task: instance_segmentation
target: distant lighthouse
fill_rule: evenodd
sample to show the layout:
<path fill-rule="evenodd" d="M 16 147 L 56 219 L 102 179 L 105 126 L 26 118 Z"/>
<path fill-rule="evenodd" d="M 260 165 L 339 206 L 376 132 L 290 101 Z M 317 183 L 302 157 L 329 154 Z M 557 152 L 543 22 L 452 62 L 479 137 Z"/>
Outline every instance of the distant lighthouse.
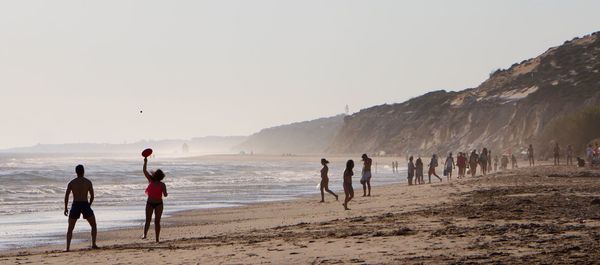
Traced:
<path fill-rule="evenodd" d="M 349 107 L 346 103 L 345 108 L 345 115 L 349 115 Z"/>

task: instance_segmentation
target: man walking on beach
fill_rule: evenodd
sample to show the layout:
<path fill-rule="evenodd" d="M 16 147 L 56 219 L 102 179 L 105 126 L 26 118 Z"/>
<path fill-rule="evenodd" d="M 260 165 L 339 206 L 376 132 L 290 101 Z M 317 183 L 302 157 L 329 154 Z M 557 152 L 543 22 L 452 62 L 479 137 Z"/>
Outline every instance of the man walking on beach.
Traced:
<path fill-rule="evenodd" d="M 64 202 L 64 215 L 69 217 L 68 226 L 66 252 L 70 251 L 70 246 L 73 230 L 78 219 L 83 215 L 83 218 L 87 220 L 91 227 L 92 245 L 92 249 L 97 249 L 96 240 L 97 229 L 96 224 L 95 216 L 91 206 L 94 200 L 94 193 L 92 183 L 91 181 L 84 177 L 84 169 L 83 165 L 78 165 L 76 168 L 77 178 L 76 178 L 69 182 L 66 190 Z M 70 211 L 67 209 L 70 193 L 73 193 L 73 202 Z M 90 196 L 88 201 L 88 192 Z"/>
<path fill-rule="evenodd" d="M 360 157 L 362 157 L 363 165 L 361 183 L 363 186 L 363 197 L 367 196 L 371 196 L 371 187 L 370 180 L 372 176 L 371 172 L 372 160 L 373 159 L 369 158 L 366 154 L 364 154 Z M 368 195 L 367 192 L 367 186 L 368 188 Z"/>

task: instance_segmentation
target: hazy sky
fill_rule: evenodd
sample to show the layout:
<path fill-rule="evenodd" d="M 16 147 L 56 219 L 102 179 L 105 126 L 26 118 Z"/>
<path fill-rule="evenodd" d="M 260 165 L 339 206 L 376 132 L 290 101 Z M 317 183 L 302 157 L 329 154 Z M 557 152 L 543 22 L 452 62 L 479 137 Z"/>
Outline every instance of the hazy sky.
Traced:
<path fill-rule="evenodd" d="M 119 143 L 144 139 L 183 138 L 210 135 L 246 135 L 265 127 L 339 114 L 347 103 L 352 112 L 375 105 L 400 102 L 432 90 L 458 90 L 476 86 L 484 80 L 493 69 L 506 67 L 539 54 L 574 37 L 600 30 L 600 1 L 503 0 L 499 1 L 374 1 L 322 1 L 252 1 L 248 0 L 232 1 L 124 1 L 27 1 L 0 1 L 0 113 L 1 127 L 0 148 L 41 143 L 94 142 Z"/>

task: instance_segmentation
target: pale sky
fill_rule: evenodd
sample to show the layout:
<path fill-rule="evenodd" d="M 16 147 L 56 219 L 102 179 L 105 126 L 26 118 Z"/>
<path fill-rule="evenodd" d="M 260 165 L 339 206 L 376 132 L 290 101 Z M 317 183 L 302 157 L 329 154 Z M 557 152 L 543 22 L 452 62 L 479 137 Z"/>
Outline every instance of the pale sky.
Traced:
<path fill-rule="evenodd" d="M 346 0 L 198 1 L 80 1 L 14 1 L 0 1 L 0 148 L 47 143 L 97 142 L 118 143 L 143 139 L 186 138 L 210 135 L 248 135 L 266 127 L 339 114 L 347 103 L 352 112 L 375 105 L 400 102 L 433 90 L 459 90 L 476 86 L 486 79 L 491 71 L 535 56 L 570 39 L 600 30 L 600 1 L 544 1 L 540 0 L 464 1 L 350 1 Z"/>

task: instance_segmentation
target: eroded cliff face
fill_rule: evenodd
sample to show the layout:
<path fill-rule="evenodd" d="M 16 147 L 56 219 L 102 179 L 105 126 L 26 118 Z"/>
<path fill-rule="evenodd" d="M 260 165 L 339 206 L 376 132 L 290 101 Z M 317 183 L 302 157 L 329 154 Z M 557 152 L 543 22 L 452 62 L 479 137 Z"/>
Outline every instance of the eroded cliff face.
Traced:
<path fill-rule="evenodd" d="M 540 56 L 514 65 L 510 68 L 493 73 L 490 78 L 476 88 L 455 92 L 438 91 L 429 93 L 400 104 L 375 106 L 344 118 L 344 124 L 326 151 L 332 153 L 347 153 L 378 152 L 383 151 L 389 154 L 427 154 L 487 147 L 499 152 L 516 151 L 530 143 L 540 145 L 537 138 L 551 121 L 562 115 L 578 111 L 588 106 L 600 104 L 600 31 L 591 35 L 569 41 L 558 47 L 552 48 Z"/>

